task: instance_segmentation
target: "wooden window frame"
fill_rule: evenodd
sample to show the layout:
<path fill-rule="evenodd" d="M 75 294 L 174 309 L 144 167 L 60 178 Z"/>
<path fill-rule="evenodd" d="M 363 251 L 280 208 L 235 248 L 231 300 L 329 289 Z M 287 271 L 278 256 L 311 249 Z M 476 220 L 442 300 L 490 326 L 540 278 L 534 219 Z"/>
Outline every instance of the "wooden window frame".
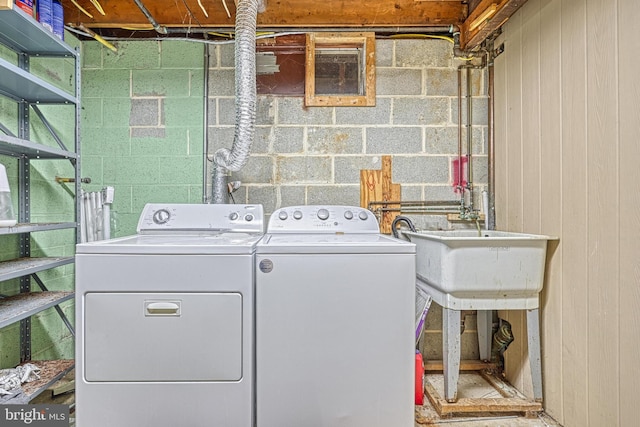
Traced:
<path fill-rule="evenodd" d="M 361 33 L 308 33 L 306 40 L 305 106 L 375 106 L 376 101 L 375 84 L 375 32 L 363 32 Z M 324 46 L 333 47 L 342 45 L 359 45 L 364 49 L 364 95 L 321 95 L 315 93 L 315 65 L 316 49 Z"/>

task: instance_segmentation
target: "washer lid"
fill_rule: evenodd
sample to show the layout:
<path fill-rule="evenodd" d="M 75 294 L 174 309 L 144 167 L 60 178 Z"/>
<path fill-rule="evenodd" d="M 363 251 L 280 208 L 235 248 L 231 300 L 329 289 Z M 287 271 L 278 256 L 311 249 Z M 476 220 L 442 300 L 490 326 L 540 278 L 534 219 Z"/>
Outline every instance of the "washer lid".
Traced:
<path fill-rule="evenodd" d="M 345 234 L 341 233 L 333 234 L 319 234 L 315 233 L 303 234 L 266 234 L 257 246 L 256 253 L 311 254 L 342 253 L 403 253 L 416 254 L 415 244 L 388 236 L 379 234 Z"/>
<path fill-rule="evenodd" d="M 76 253 L 81 254 L 249 254 L 253 253 L 256 243 L 262 238 L 262 234 L 254 233 L 213 232 L 197 234 L 180 234 L 136 235 L 108 240 L 85 243 L 76 246 Z"/>

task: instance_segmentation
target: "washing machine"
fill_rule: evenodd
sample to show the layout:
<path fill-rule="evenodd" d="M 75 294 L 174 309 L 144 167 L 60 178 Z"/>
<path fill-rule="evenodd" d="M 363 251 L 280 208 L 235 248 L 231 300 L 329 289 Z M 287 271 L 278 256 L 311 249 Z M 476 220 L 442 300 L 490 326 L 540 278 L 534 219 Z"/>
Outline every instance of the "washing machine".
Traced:
<path fill-rule="evenodd" d="M 136 235 L 77 245 L 76 266 L 76 426 L 81 427 L 212 427 L 252 427 L 254 423 L 254 342 L 253 327 L 255 245 L 264 233 L 263 208 L 259 205 L 227 205 L 147 204 L 140 216 Z"/>
<path fill-rule="evenodd" d="M 296 206 L 277 210 L 270 217 L 266 234 L 256 247 L 256 409 L 257 427 L 414 427 L 415 306 L 415 246 L 411 243 L 380 234 L 377 220 L 371 212 L 363 208 L 344 206 Z"/>

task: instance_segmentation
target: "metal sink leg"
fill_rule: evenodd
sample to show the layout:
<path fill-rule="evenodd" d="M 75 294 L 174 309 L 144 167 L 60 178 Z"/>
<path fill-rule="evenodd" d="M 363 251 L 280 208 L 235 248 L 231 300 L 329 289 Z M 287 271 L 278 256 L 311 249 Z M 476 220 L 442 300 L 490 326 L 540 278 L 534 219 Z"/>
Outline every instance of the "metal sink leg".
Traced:
<path fill-rule="evenodd" d="M 444 389 L 445 399 L 451 403 L 456 402 L 457 398 L 457 386 L 459 377 L 460 363 L 460 311 L 446 308 L 443 308 L 443 361 Z"/>

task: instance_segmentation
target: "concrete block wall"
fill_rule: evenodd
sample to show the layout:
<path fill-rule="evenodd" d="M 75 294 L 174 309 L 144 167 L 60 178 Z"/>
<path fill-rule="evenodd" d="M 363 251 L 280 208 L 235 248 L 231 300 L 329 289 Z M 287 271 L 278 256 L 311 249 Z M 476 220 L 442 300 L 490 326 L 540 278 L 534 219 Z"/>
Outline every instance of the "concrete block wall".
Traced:
<path fill-rule="evenodd" d="M 203 201 L 203 179 L 204 49 L 202 44 L 186 42 L 133 41 L 116 43 L 118 51 L 113 53 L 97 42 L 87 41 L 82 44 L 82 101 L 83 107 L 82 128 L 82 175 L 92 179 L 92 184 L 83 187 L 89 191 L 101 190 L 104 186 L 112 186 L 116 190 L 113 208 L 113 237 L 134 234 L 138 219 L 144 205 L 150 202 L 199 203 Z"/>
<path fill-rule="evenodd" d="M 268 215 L 279 207 L 300 204 L 335 204 L 360 205 L 359 176 L 361 169 L 380 169 L 382 155 L 391 155 L 393 163 L 393 182 L 401 184 L 403 200 L 460 200 L 452 188 L 451 163 L 458 155 L 458 105 L 457 67 L 463 63 L 453 58 L 451 42 L 442 40 L 378 39 L 376 43 L 376 107 L 304 107 L 302 97 L 258 96 L 256 134 L 251 156 L 245 168 L 230 178 L 242 181 L 242 187 L 233 195 L 237 203 L 262 203 Z M 234 53 L 232 44 L 210 47 L 209 75 L 208 160 L 221 147 L 231 147 L 234 133 Z M 479 194 L 487 183 L 487 117 L 486 74 L 484 70 L 472 70 L 473 101 L 472 122 L 474 180 Z M 426 359 L 442 359 L 442 309 L 434 303 L 430 309 L 420 347 Z M 470 312 L 465 316 L 466 326 L 461 338 L 462 359 L 479 358 L 475 314 Z M 445 216 L 408 215 L 419 228 L 449 228 L 462 226 L 448 223 Z M 211 195 L 211 161 L 207 168 L 207 197 Z M 466 130 L 463 134 L 463 153 L 466 153 Z M 466 89 L 466 72 L 463 72 L 463 88 Z M 463 120 L 466 121 L 466 105 L 463 104 Z"/>
<path fill-rule="evenodd" d="M 359 170 L 364 169 L 380 169 L 382 155 L 393 155 L 393 182 L 401 184 L 403 200 L 460 200 L 451 185 L 451 162 L 458 154 L 458 133 L 457 68 L 462 62 L 453 58 L 451 42 L 438 39 L 377 39 L 376 44 L 376 107 L 304 107 L 303 97 L 258 96 L 256 135 L 247 167 L 232 175 L 231 179 L 242 181 L 242 188 L 233 195 L 236 202 L 262 203 L 267 214 L 282 206 L 301 204 L 336 204 L 359 205 Z M 234 131 L 234 45 L 210 46 L 209 83 L 207 198 L 211 195 L 211 161 L 216 150 L 222 147 L 232 147 Z M 473 100 L 472 122 L 475 184 L 480 191 L 487 183 L 487 120 L 486 73 L 482 70 L 472 70 Z M 450 226 L 443 217 L 410 215 L 420 228 L 446 228 Z M 463 148 L 466 154 L 466 131 Z"/>

